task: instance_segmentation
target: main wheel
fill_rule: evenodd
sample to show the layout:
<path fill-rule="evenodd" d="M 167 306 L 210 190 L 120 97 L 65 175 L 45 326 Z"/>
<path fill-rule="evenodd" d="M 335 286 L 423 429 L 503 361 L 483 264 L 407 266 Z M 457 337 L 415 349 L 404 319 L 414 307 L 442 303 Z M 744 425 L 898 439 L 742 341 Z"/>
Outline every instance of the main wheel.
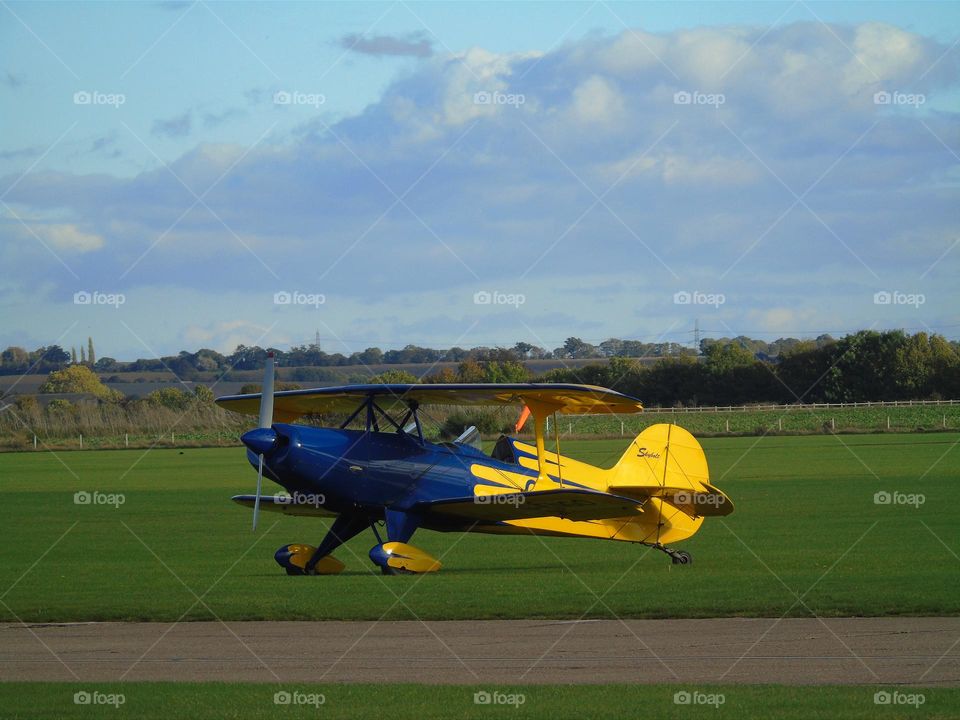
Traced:
<path fill-rule="evenodd" d="M 692 557 L 689 552 L 683 551 L 676 551 L 671 557 L 673 564 L 692 564 Z"/>

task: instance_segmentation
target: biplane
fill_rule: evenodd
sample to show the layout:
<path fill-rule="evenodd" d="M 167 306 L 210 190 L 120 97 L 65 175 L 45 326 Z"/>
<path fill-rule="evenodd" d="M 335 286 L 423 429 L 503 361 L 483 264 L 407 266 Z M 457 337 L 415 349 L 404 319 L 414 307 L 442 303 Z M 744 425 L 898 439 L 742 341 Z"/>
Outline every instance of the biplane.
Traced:
<path fill-rule="evenodd" d="M 585 537 L 639 543 L 666 553 L 675 564 L 690 564 L 691 554 L 670 546 L 695 534 L 706 517 L 728 515 L 734 508 L 728 497 L 710 483 L 704 450 L 690 433 L 673 424 L 655 424 L 639 433 L 613 468 L 604 469 L 563 456 L 546 448 L 547 418 L 563 415 L 641 412 L 639 400 L 602 387 L 568 384 L 372 384 L 274 392 L 274 359 L 267 360 L 262 393 L 220 397 L 216 402 L 228 410 L 259 416 L 259 426 L 240 437 L 258 474 L 256 495 L 237 495 L 232 500 L 252 508 L 255 531 L 260 510 L 334 519 L 318 545 L 287 544 L 275 552 L 276 562 L 291 575 L 339 574 L 346 566 L 331 553 L 363 530 L 371 529 L 377 541 L 368 556 L 384 574 L 435 572 L 441 561 L 409 543 L 416 530 Z M 482 451 L 477 430 L 471 427 L 453 442 L 428 442 L 421 423 L 422 406 L 514 405 L 524 410 L 517 434 L 527 416 L 533 416 L 534 443 L 501 435 L 489 454 Z M 318 415 L 345 417 L 337 428 L 293 424 L 300 417 Z M 264 476 L 284 487 L 285 494 L 262 495 Z"/>

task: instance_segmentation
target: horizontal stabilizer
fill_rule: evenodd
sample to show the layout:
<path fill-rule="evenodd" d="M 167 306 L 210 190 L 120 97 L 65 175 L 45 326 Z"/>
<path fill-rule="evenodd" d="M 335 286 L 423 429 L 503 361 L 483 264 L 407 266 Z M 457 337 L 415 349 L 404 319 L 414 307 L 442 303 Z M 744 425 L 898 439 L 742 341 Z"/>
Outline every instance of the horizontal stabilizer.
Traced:
<path fill-rule="evenodd" d="M 691 517 L 702 516 L 726 516 L 733 512 L 733 504 L 723 492 L 705 482 L 701 482 L 702 490 L 693 491 L 688 489 L 678 489 L 672 492 L 666 493 L 661 496 L 663 500 Z"/>
<path fill-rule="evenodd" d="M 556 489 L 542 491 L 496 494 L 418 503 L 416 509 L 421 512 L 467 520 L 496 522 L 541 517 L 558 517 L 573 520 L 591 520 L 634 516 L 641 513 L 640 504 L 638 500 L 606 493 L 575 489 Z"/>

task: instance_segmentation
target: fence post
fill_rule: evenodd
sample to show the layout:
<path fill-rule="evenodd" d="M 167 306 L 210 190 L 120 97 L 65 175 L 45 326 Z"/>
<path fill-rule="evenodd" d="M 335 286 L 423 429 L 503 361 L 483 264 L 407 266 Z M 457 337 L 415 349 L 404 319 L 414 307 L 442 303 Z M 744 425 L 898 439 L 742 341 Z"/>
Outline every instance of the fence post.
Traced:
<path fill-rule="evenodd" d="M 730 432 L 729 425 L 729 419 L 728 419 L 724 422 L 726 422 L 726 432 L 728 433 Z"/>
<path fill-rule="evenodd" d="M 782 417 L 779 417 L 778 420 L 778 430 L 781 431 L 782 431 Z"/>
<path fill-rule="evenodd" d="M 33 447 L 35 451 L 37 448 L 37 438 L 36 434 L 34 434 L 33 439 Z"/>
<path fill-rule="evenodd" d="M 79 441 L 80 449 L 84 448 L 83 447 L 83 439 L 82 432 L 79 436 Z"/>
<path fill-rule="evenodd" d="M 624 435 L 624 423 L 625 422 L 621 421 L 621 437 L 625 436 Z"/>
<path fill-rule="evenodd" d="M 890 430 L 891 428 L 891 420 L 889 414 L 887 417 L 887 429 Z"/>
<path fill-rule="evenodd" d="M 835 430 L 835 422 L 834 418 L 831 418 L 831 429 L 834 430 Z"/>
<path fill-rule="evenodd" d="M 128 433 L 125 433 L 125 447 L 129 448 L 129 440 Z"/>

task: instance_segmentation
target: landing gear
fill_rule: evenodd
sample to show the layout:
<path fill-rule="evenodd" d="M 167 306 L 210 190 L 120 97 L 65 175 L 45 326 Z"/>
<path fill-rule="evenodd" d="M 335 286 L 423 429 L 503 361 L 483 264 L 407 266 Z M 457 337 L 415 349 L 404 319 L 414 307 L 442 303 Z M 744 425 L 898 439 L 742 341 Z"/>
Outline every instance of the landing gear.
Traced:
<path fill-rule="evenodd" d="M 318 547 L 301 544 L 292 544 L 281 547 L 275 554 L 275 561 L 290 575 L 324 575 L 337 574 L 344 569 L 344 564 L 329 554 L 369 525 L 369 518 L 356 514 L 341 514 L 334 522 L 327 534 Z"/>
<path fill-rule="evenodd" d="M 285 545 L 276 552 L 275 559 L 288 575 L 328 575 L 341 573 L 346 566 L 330 554 L 334 550 L 366 528 L 371 528 L 378 542 L 370 551 L 370 558 L 384 575 L 399 575 L 435 572 L 441 568 L 441 562 L 424 551 L 406 543 L 419 524 L 419 518 L 401 512 L 386 510 L 386 521 L 388 541 L 384 543 L 377 529 L 375 520 L 368 516 L 357 513 L 339 515 L 318 547 L 299 544 Z"/>
<path fill-rule="evenodd" d="M 677 565 L 687 565 L 692 564 L 692 555 L 688 552 L 670 548 L 658 543 L 651 546 L 654 548 L 661 551 L 668 555 L 671 559 L 672 564 Z"/>

